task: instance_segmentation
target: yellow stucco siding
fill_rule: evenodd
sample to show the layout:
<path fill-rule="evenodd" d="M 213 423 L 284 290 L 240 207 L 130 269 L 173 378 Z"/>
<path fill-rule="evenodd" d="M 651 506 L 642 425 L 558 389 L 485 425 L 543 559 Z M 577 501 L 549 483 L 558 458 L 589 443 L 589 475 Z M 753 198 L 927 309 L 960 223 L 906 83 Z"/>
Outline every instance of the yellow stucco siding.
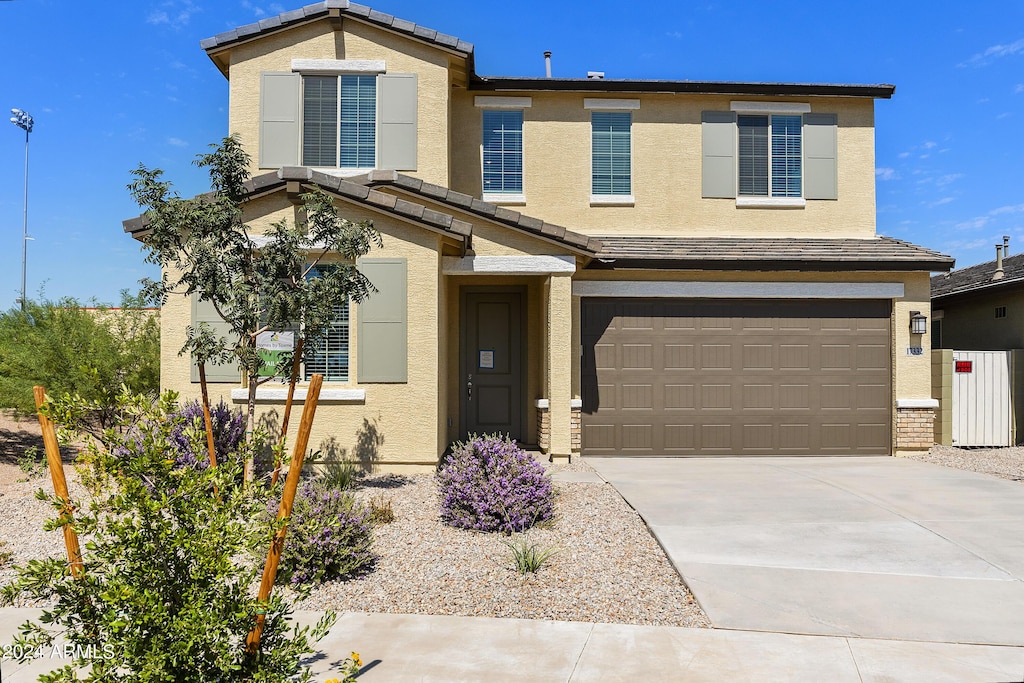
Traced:
<path fill-rule="evenodd" d="M 339 202 L 342 215 L 354 221 L 371 220 L 382 235 L 385 247 L 373 250 L 367 258 L 406 258 L 408 285 L 408 382 L 392 384 L 360 383 L 358 373 L 359 340 L 358 335 L 359 305 L 350 309 L 349 382 L 325 382 L 324 389 L 365 389 L 365 401 L 342 403 L 323 401 L 319 405 L 310 442 L 312 450 L 332 451 L 384 467 L 433 464 L 443 446 L 438 422 L 428 417 L 440 403 L 439 363 L 442 332 L 439 323 L 440 282 L 438 276 L 439 236 L 390 216 L 375 213 L 360 206 Z M 187 296 L 174 296 L 165 304 L 162 334 L 162 386 L 180 391 L 184 400 L 199 397 L 199 385 L 191 383 L 189 358 L 176 355 L 185 341 L 185 327 L 191 323 L 191 307 Z M 246 218 L 256 215 L 251 227 L 263 226 L 295 212 L 283 193 L 248 204 Z M 259 402 L 257 416 L 279 425 L 284 402 Z M 211 384 L 211 401 L 230 400 L 230 390 L 240 388 L 240 384 Z M 294 444 L 302 406 L 296 405 L 290 425 L 290 439 Z M 261 385 L 261 389 L 283 388 L 273 382 Z M 235 407 L 244 407 L 244 402 L 234 401 Z"/>
<path fill-rule="evenodd" d="M 837 114 L 838 200 L 808 200 L 804 209 L 738 208 L 734 199 L 706 199 L 701 197 L 702 111 L 729 111 L 731 100 L 754 100 L 763 98 L 654 94 L 610 96 L 640 100 L 640 108 L 632 112 L 632 185 L 635 206 L 591 206 L 591 111 L 584 108 L 583 93 L 521 93 L 532 97 L 532 106 L 523 110 L 523 187 L 526 203 L 514 209 L 587 234 L 691 235 L 695 236 L 870 237 L 875 235 L 875 202 L 873 100 L 857 98 L 789 98 L 784 101 L 809 103 L 812 112 Z M 452 109 L 453 148 L 451 163 L 451 188 L 479 197 L 482 190 L 481 167 L 482 109 L 474 105 L 475 92 L 457 92 Z"/>
<path fill-rule="evenodd" d="M 449 55 L 442 50 L 354 20 L 344 20 L 342 31 L 334 31 L 329 21 L 325 19 L 272 34 L 261 39 L 233 47 L 231 52 L 230 81 L 229 132 L 238 134 L 252 158 L 252 173 L 258 173 L 260 85 L 260 74 L 265 71 L 290 72 L 292 59 L 384 60 L 387 73 L 414 73 L 418 75 L 417 142 L 417 171 L 403 171 L 426 181 L 445 185 L 448 181 L 448 141 Z"/>

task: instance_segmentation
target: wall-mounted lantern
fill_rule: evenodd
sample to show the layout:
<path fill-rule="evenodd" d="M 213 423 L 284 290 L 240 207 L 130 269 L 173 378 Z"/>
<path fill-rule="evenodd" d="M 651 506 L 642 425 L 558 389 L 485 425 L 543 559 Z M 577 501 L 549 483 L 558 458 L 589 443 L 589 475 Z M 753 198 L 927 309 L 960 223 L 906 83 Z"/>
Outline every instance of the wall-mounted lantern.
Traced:
<path fill-rule="evenodd" d="M 926 333 L 927 329 L 927 317 L 923 315 L 920 311 L 910 311 L 910 329 L 912 334 L 922 335 Z"/>

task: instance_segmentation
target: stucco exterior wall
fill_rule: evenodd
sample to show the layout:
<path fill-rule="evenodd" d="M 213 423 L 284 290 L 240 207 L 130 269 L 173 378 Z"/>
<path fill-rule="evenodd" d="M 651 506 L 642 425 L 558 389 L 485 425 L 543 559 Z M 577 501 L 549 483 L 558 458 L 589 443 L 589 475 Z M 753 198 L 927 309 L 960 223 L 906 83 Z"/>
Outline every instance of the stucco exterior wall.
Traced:
<path fill-rule="evenodd" d="M 354 20 L 345 20 L 341 31 L 334 31 L 326 19 L 268 35 L 259 40 L 232 47 L 230 68 L 229 133 L 237 133 L 252 158 L 252 173 L 258 173 L 260 82 L 260 73 L 266 71 L 290 72 L 292 59 L 385 60 L 387 73 L 414 73 L 418 75 L 417 170 L 404 172 L 427 181 L 444 185 L 448 183 L 448 142 L 449 55 L 443 51 Z"/>
<path fill-rule="evenodd" d="M 349 382 L 325 382 L 324 389 L 365 389 L 365 401 L 340 403 L 321 400 L 309 444 L 314 451 L 360 461 L 369 466 L 393 469 L 428 468 L 435 463 L 443 444 L 438 421 L 433 418 L 440 403 L 439 360 L 443 337 L 440 325 L 438 264 L 439 238 L 431 232 L 390 217 L 370 212 L 357 205 L 341 204 L 342 214 L 353 221 L 372 220 L 382 235 L 385 247 L 370 252 L 369 258 L 397 257 L 408 260 L 408 383 L 360 383 L 358 375 L 359 340 L 358 335 L 359 305 L 350 308 Z M 199 397 L 200 386 L 191 382 L 189 358 L 176 355 L 185 341 L 185 327 L 190 324 L 191 306 L 186 296 L 171 297 L 164 309 L 161 349 L 162 353 L 161 385 L 181 392 L 183 400 Z M 256 228 L 294 214 L 294 210 L 283 194 L 252 203 L 253 210 L 244 217 L 255 219 L 249 224 Z M 284 401 L 259 401 L 256 416 L 271 426 L 280 425 Z M 210 384 L 211 401 L 222 400 L 244 409 L 244 401 L 231 401 L 231 390 L 239 388 L 241 384 Z M 288 442 L 295 443 L 302 403 L 294 405 Z M 260 388 L 281 388 L 287 386 L 269 382 Z"/>
<path fill-rule="evenodd" d="M 640 99 L 640 109 L 632 111 L 632 183 L 634 207 L 591 206 L 591 111 L 584 108 L 583 93 L 521 93 L 506 94 L 532 97 L 532 106 L 523 110 L 523 185 L 526 204 L 514 207 L 526 214 L 588 234 L 690 235 L 694 236 L 867 237 L 875 236 L 874 100 L 847 98 L 766 98 L 649 94 L 600 95 L 607 98 Z M 735 199 L 705 199 L 701 197 L 702 149 L 701 112 L 729 110 L 731 100 L 809 102 L 812 112 L 837 114 L 838 200 L 808 200 L 804 209 L 737 208 Z M 455 91 L 452 102 L 452 129 L 451 188 L 479 197 L 482 190 L 482 109 L 474 105 L 474 96 L 494 93 Z"/>

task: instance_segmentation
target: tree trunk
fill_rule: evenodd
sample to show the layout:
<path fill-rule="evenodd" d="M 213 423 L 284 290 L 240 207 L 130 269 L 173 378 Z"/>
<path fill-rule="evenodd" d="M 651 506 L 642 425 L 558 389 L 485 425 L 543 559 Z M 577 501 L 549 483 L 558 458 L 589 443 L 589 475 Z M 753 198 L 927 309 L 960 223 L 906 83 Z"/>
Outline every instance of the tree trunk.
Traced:
<path fill-rule="evenodd" d="M 250 373 L 249 377 L 248 390 L 246 439 L 247 449 L 246 459 L 244 465 L 244 482 L 251 482 L 254 478 L 254 448 L 253 439 L 255 424 L 256 393 L 258 386 L 258 376 Z"/>

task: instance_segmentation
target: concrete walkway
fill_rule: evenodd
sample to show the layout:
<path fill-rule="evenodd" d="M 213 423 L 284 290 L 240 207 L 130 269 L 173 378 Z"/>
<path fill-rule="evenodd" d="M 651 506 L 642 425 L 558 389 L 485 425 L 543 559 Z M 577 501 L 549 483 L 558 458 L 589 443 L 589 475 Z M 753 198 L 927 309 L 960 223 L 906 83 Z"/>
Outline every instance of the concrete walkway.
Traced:
<path fill-rule="evenodd" d="M 523 681 L 539 682 L 734 681 L 927 682 L 1024 681 L 1024 648 L 905 642 L 717 630 L 461 617 L 348 613 L 340 616 L 337 624 L 320 644 L 320 652 L 309 660 L 316 682 L 336 676 L 338 664 L 354 650 L 364 659 L 359 681 L 375 682 L 435 681 L 441 683 Z M 3 683 L 25 683 L 66 663 L 58 657 L 39 659 L 26 666 L 3 660 L 0 669 Z M 0 610 L 0 644 L 9 644 L 16 625 L 37 614 L 35 610 Z M 306 624 L 316 620 L 317 613 L 302 613 L 298 619 Z"/>
<path fill-rule="evenodd" d="M 1024 646 L 1024 487 L 1019 483 L 909 460 L 886 458 L 771 458 L 671 459 L 599 458 L 587 460 L 641 514 L 717 628 L 886 639 Z"/>

